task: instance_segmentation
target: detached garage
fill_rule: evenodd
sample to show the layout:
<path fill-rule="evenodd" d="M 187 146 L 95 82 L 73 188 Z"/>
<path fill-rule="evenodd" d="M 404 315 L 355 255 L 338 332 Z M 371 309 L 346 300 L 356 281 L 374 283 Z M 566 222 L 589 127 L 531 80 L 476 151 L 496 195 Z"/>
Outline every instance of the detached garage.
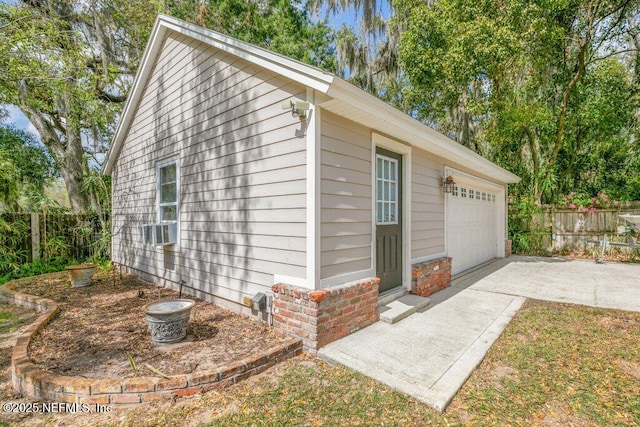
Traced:
<path fill-rule="evenodd" d="M 518 182 L 518 177 L 338 77 L 318 69 L 172 17 L 160 16 L 156 23 L 105 163 L 105 172 L 112 175 L 113 262 L 148 281 L 176 288 L 235 310 L 273 320 L 276 326 L 303 338 L 309 351 L 378 320 L 378 295 L 408 292 L 426 296 L 449 284 L 452 270 L 456 273 L 505 254 L 507 184 Z M 267 301 L 252 309 L 251 299 L 260 295 Z"/>
<path fill-rule="evenodd" d="M 452 274 L 457 274 L 498 257 L 504 257 L 505 219 L 504 188 L 468 174 L 457 173 L 452 193 L 447 194 L 446 207 L 447 255 L 452 258 Z"/>

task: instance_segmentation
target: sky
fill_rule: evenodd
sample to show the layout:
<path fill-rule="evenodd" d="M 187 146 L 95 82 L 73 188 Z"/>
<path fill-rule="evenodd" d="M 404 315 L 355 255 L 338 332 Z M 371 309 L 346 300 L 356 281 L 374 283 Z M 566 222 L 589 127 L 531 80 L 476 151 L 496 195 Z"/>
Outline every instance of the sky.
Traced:
<path fill-rule="evenodd" d="M 8 104 L 3 107 L 6 108 L 8 115 L 2 122 L 2 124 L 8 124 L 13 126 L 21 130 L 24 130 L 31 133 L 40 138 L 39 134 L 33 125 L 25 115 L 17 108 Z"/>
<path fill-rule="evenodd" d="M 25 115 L 16 107 L 4 105 L 9 115 L 4 120 L 0 120 L 0 124 L 8 125 L 12 125 L 19 129 L 24 130 L 33 134 L 39 139 L 40 135 Z M 349 9 L 336 14 L 327 16 L 329 26 L 337 30 L 344 24 L 351 26 L 357 26 L 357 15 L 353 8 Z M 389 16 L 390 12 L 389 0 L 378 0 L 378 8 L 383 16 Z M 325 6 L 316 19 L 324 19 L 326 12 Z M 0 0 L 0 3 L 12 3 L 12 0 Z"/>

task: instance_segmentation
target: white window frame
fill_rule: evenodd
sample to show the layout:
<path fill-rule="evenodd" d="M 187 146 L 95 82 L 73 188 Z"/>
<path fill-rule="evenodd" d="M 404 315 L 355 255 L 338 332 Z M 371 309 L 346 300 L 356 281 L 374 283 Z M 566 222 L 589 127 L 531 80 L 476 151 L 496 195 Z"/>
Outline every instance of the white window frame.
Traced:
<path fill-rule="evenodd" d="M 179 203 L 180 197 L 180 174 L 179 161 L 176 159 L 171 159 L 160 162 L 156 165 L 156 199 L 157 221 L 159 223 L 179 223 L 180 213 L 180 207 Z M 175 165 L 176 173 L 176 179 L 175 183 L 176 187 L 176 197 L 175 202 L 167 203 L 161 202 L 161 169 L 171 165 Z M 175 206 L 176 212 L 176 220 L 164 221 L 162 219 L 161 208 L 168 206 Z"/>
<path fill-rule="evenodd" d="M 376 154 L 376 164 L 375 168 L 376 174 L 375 179 L 376 185 L 375 189 L 376 199 L 376 225 L 397 225 L 399 220 L 398 216 L 399 206 L 399 184 L 398 180 L 399 172 L 399 160 L 379 154 Z M 378 193 L 378 182 L 381 180 L 387 183 L 393 182 L 395 185 L 395 200 L 393 201 L 381 199 Z M 395 165 L 394 172 L 395 170 L 395 176 L 387 178 L 380 178 L 377 176 L 378 170 L 377 166 L 378 160 L 382 160 L 384 166 L 386 161 L 387 162 Z M 388 204 L 394 208 L 393 212 L 389 211 L 394 220 L 392 221 L 378 221 L 378 203 Z"/>

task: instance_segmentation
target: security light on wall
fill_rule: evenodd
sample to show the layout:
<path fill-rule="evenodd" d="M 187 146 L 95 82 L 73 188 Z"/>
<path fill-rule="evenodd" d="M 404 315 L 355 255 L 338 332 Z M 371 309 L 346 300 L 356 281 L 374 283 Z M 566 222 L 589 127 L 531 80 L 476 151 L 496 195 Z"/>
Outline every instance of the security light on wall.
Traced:
<path fill-rule="evenodd" d="M 293 117 L 302 118 L 302 119 L 306 118 L 307 112 L 310 108 L 309 102 L 300 101 L 288 100 L 290 101 L 285 101 L 281 104 L 283 110 L 291 110 L 292 115 Z"/>

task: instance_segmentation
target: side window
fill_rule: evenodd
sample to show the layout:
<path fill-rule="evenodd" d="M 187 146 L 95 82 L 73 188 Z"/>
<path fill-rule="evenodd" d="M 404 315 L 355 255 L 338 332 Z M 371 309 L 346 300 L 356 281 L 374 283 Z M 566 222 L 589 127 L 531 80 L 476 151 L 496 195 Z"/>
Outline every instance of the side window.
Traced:
<path fill-rule="evenodd" d="M 157 187 L 158 195 L 157 200 L 158 206 L 158 218 L 159 222 L 176 222 L 178 218 L 178 202 L 179 198 L 178 177 L 178 169 L 176 160 L 162 163 L 157 166 Z"/>

